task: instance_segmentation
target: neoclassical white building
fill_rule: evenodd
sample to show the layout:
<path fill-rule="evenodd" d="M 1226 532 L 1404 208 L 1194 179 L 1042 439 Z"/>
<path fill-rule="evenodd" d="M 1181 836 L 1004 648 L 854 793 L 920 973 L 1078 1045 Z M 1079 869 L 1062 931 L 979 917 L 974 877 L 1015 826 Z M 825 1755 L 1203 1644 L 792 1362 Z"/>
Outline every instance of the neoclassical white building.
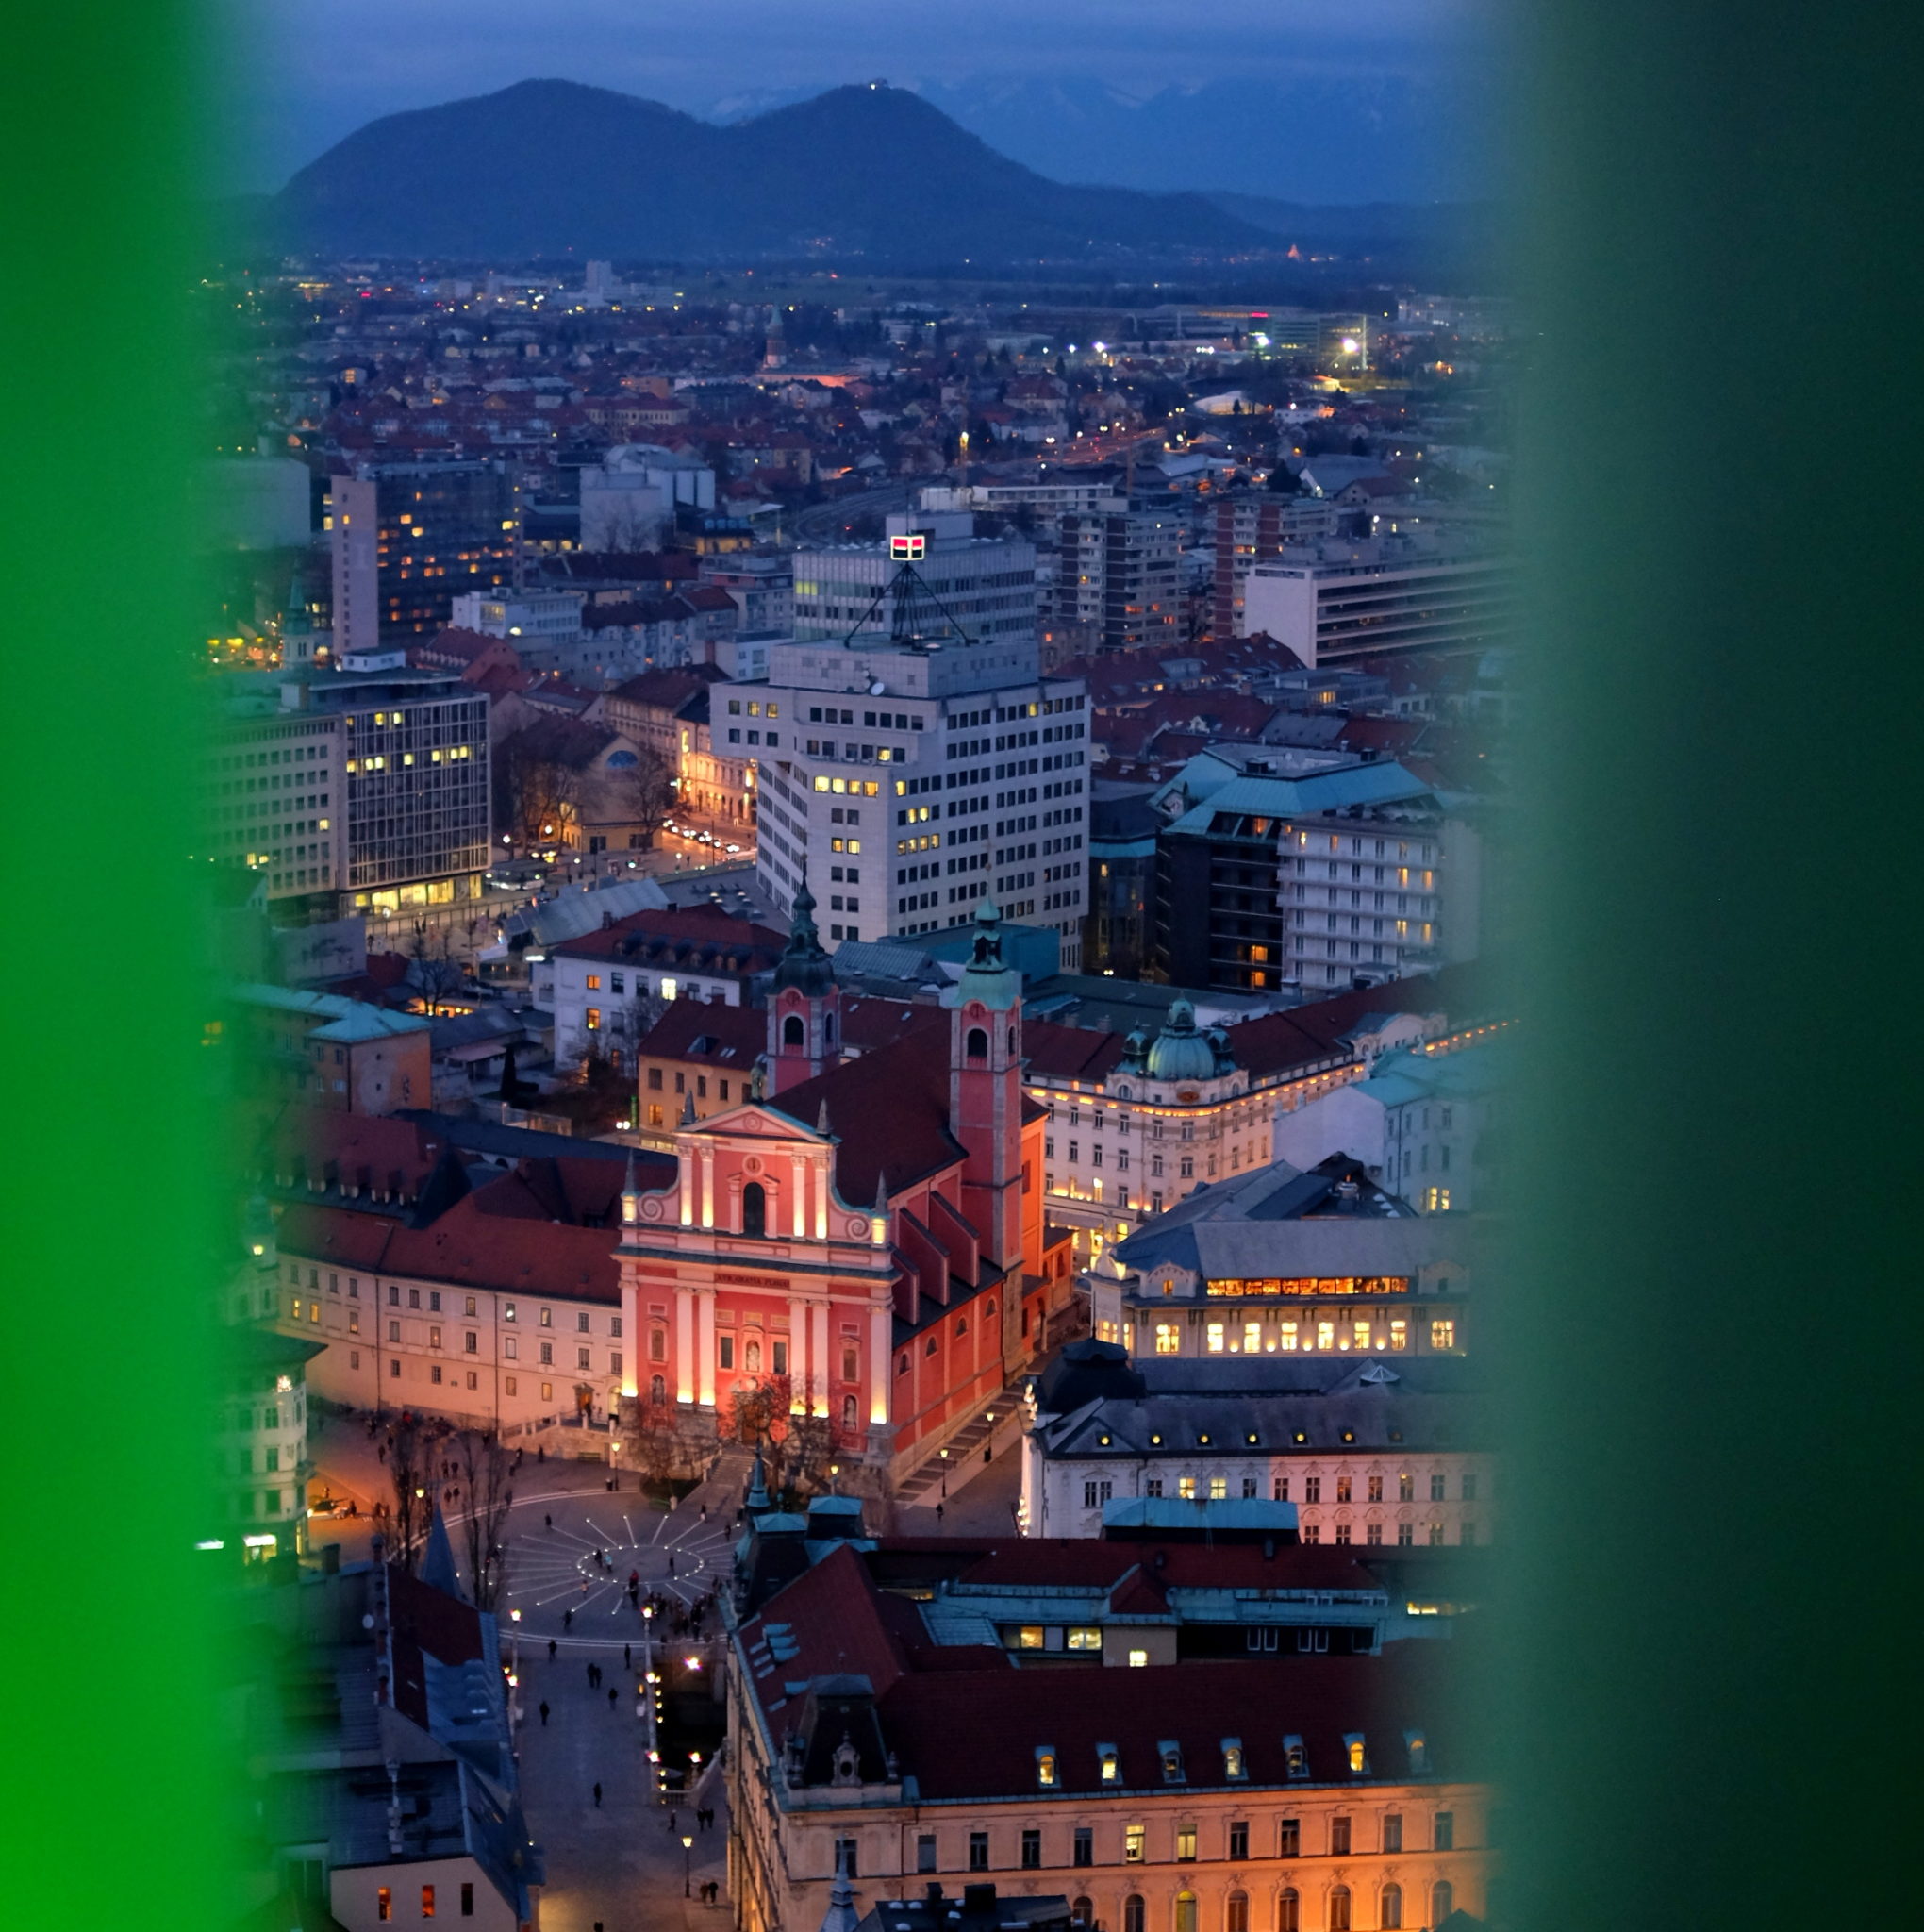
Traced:
<path fill-rule="evenodd" d="M 1194 1504 L 1198 1524 L 1235 1517 L 1234 1504 L 1289 1503 L 1302 1541 L 1368 1549 L 1474 1545 L 1493 1541 L 1496 1480 L 1474 1366 L 1461 1357 L 1426 1355 L 1392 1361 L 1381 1357 L 1154 1357 L 1133 1362 L 1119 1346 L 1091 1341 L 1072 1344 L 1032 1384 L 1023 1450 L 1021 1521 L 1025 1535 L 1098 1538 L 1133 1502 Z"/>

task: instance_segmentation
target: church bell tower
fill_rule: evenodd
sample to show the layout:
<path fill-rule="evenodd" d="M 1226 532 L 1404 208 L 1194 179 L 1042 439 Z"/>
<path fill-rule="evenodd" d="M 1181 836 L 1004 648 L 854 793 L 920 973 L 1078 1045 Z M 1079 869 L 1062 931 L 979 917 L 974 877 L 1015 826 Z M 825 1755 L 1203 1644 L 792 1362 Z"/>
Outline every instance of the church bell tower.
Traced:
<path fill-rule="evenodd" d="M 804 880 L 794 898 L 790 938 L 774 973 L 769 1008 L 768 1091 L 770 1099 L 839 1063 L 841 1049 L 840 991 L 812 917 L 816 904 Z"/>

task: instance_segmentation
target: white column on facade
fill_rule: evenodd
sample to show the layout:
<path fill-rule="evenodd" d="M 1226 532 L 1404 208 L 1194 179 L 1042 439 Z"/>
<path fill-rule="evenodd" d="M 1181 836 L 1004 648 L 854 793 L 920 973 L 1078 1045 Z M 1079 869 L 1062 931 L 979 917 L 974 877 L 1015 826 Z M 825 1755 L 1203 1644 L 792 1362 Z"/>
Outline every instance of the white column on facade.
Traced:
<path fill-rule="evenodd" d="M 790 1414 L 808 1414 L 808 1309 L 805 1301 L 791 1296 L 789 1303 L 789 1373 L 792 1390 Z"/>
<path fill-rule="evenodd" d="M 807 1228 L 807 1163 L 804 1156 L 798 1152 L 791 1158 L 792 1232 L 797 1239 L 805 1239 Z"/>
<path fill-rule="evenodd" d="M 622 1359 L 624 1370 L 621 1390 L 624 1397 L 635 1397 L 638 1393 L 638 1357 L 641 1345 L 642 1332 L 639 1318 L 639 1291 L 635 1279 L 631 1276 L 622 1284 Z"/>
<path fill-rule="evenodd" d="M 688 1226 L 693 1225 L 694 1204 L 693 1165 L 690 1150 L 685 1145 L 678 1150 L 678 1190 L 681 1225 Z"/>
<path fill-rule="evenodd" d="M 714 1182 L 714 1152 L 712 1144 L 705 1144 L 700 1151 L 701 1192 L 701 1227 L 711 1230 L 715 1224 Z"/>
<path fill-rule="evenodd" d="M 871 1427 L 888 1424 L 888 1393 L 892 1380 L 891 1345 L 891 1309 L 885 1304 L 878 1304 L 871 1309 L 869 1420 Z"/>
<path fill-rule="evenodd" d="M 678 1404 L 691 1404 L 695 1398 L 693 1360 L 695 1316 L 693 1291 L 686 1287 L 678 1287 L 676 1291 L 675 1340 Z"/>
<path fill-rule="evenodd" d="M 811 1414 L 824 1417 L 828 1412 L 831 1369 L 830 1305 L 825 1301 L 816 1305 L 813 1310 L 815 1330 L 814 1343 L 811 1350 L 815 1370 L 811 1382 Z"/>
<path fill-rule="evenodd" d="M 696 1297 L 699 1324 L 697 1341 L 697 1367 L 701 1407 L 713 1409 L 716 1402 L 715 1368 L 715 1303 L 712 1291 L 703 1291 Z"/>
<path fill-rule="evenodd" d="M 825 1154 L 815 1160 L 816 1188 L 815 1223 L 814 1238 L 819 1241 L 828 1239 L 829 1193 L 829 1161 Z"/>

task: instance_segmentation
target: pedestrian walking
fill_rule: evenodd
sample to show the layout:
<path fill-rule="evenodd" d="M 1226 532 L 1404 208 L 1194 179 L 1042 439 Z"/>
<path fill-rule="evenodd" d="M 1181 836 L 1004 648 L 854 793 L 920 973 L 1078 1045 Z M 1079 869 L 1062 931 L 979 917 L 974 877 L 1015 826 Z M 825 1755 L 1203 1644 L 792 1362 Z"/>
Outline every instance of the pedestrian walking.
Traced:
<path fill-rule="evenodd" d="M 612 1712 L 617 1707 L 618 1692 L 618 1687 L 608 1686 L 607 1696 L 609 1707 Z"/>
<path fill-rule="evenodd" d="M 555 1660 L 557 1653 L 557 1641 L 551 1637 L 548 1641 L 548 1654 L 550 1661 Z"/>
<path fill-rule="evenodd" d="M 564 1611 L 564 1629 L 572 1628 L 572 1623 L 573 1612 L 572 1607 L 566 1607 Z"/>
<path fill-rule="evenodd" d="M 544 1528 L 548 1531 L 552 1532 L 553 1526 L 552 1513 L 544 1513 Z"/>
<path fill-rule="evenodd" d="M 543 1728 L 548 1724 L 550 1714 L 550 1707 L 544 1699 L 539 1706 L 539 1716 Z"/>
<path fill-rule="evenodd" d="M 940 1501 L 935 1507 L 935 1512 L 938 1526 L 944 1519 L 944 1506 Z"/>
<path fill-rule="evenodd" d="M 675 1556 L 671 1552 L 668 1558 L 668 1574 L 672 1578 L 676 1574 Z"/>
<path fill-rule="evenodd" d="M 624 1670 L 632 1668 L 631 1645 L 624 1642 L 623 1655 Z"/>
<path fill-rule="evenodd" d="M 603 1790 L 600 1782 L 596 1781 L 593 1785 L 592 1790 L 593 1801 L 595 1808 L 600 1808 L 602 1804 Z"/>

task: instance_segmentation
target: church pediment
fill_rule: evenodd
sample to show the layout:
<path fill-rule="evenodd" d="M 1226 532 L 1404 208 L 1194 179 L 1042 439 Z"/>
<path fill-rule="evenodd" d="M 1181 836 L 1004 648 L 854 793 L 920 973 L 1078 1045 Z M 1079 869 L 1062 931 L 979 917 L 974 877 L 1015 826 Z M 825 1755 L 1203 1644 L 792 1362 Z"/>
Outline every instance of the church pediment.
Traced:
<path fill-rule="evenodd" d="M 692 1141 L 744 1137 L 818 1147 L 830 1145 L 830 1137 L 806 1126 L 771 1107 L 751 1101 L 709 1116 L 698 1125 L 683 1129 L 682 1138 Z"/>

